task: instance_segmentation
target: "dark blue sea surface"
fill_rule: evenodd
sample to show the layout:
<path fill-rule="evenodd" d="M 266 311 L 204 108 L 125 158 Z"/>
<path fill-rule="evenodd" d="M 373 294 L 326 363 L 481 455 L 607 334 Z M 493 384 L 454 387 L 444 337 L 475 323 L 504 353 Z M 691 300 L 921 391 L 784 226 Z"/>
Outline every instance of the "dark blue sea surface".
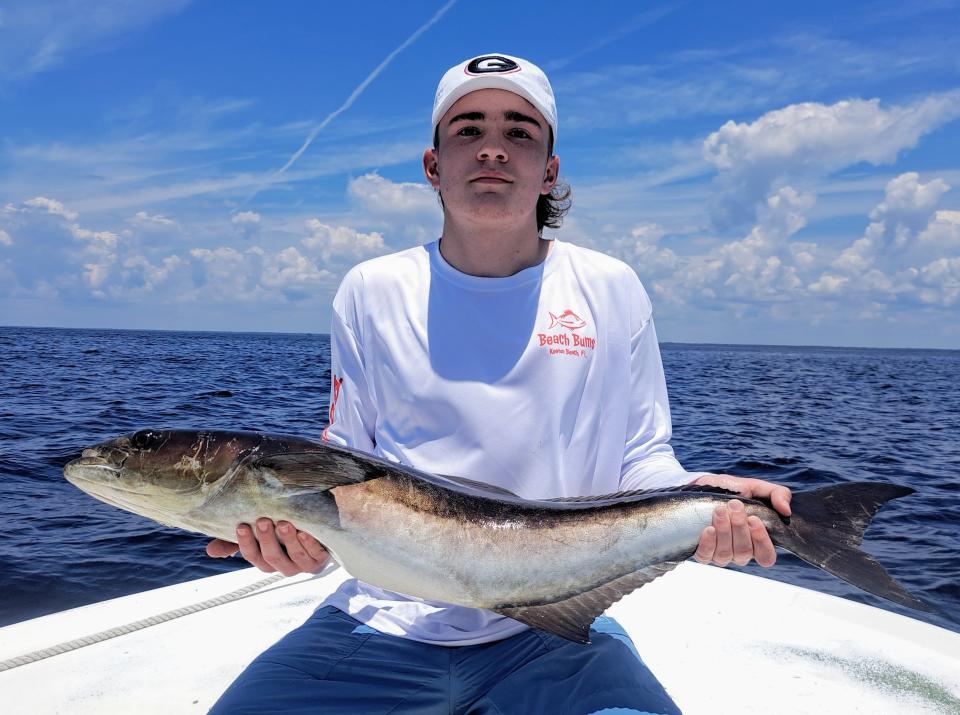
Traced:
<path fill-rule="evenodd" d="M 326 335 L 261 334 L 0 328 L 0 625 L 135 592 L 248 566 L 242 559 L 214 560 L 204 554 L 207 538 L 167 528 L 96 501 L 63 480 L 61 469 L 84 446 L 144 427 L 212 428 L 269 431 L 318 437 L 326 422 L 329 385 L 329 341 Z M 864 545 L 897 579 L 948 616 L 918 614 L 870 596 L 782 552 L 774 569 L 747 567 L 747 571 L 890 609 L 958 630 L 960 606 L 960 351 L 893 350 L 664 344 L 662 350 L 673 412 L 675 451 L 688 469 L 764 477 L 800 490 L 853 480 L 889 481 L 915 488 L 918 493 L 891 503 L 873 520 Z"/>

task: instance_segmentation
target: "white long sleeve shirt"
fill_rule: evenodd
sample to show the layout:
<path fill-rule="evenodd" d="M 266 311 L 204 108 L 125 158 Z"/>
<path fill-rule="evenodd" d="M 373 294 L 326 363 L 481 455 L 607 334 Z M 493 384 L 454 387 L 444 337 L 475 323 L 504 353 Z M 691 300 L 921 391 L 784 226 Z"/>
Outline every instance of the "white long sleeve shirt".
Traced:
<path fill-rule="evenodd" d="M 671 425 L 665 381 L 648 297 L 634 272 L 620 260 L 556 240 L 544 262 L 504 278 L 480 278 L 461 273 L 444 261 L 437 242 L 362 263 L 347 273 L 335 298 L 332 331 L 332 386 L 330 421 L 323 438 L 434 473 L 456 475 L 502 487 L 530 499 L 598 494 L 685 484 L 700 475 L 683 470 L 670 447 Z M 426 601 L 391 592 L 351 579 L 325 601 L 380 631 L 441 645 L 467 645 L 500 639 L 526 629 L 525 625 L 491 612 Z"/>

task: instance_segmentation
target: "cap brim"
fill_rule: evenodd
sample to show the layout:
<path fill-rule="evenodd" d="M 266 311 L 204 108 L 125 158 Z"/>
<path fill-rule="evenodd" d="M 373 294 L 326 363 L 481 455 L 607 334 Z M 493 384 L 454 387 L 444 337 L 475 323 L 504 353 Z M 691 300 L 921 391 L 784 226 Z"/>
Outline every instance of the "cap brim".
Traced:
<path fill-rule="evenodd" d="M 488 76 L 473 77 L 459 85 L 456 89 L 447 96 L 435 110 L 435 114 L 433 118 L 433 131 L 435 132 L 442 118 L 457 101 L 469 93 L 483 89 L 503 89 L 524 98 L 535 108 L 556 136 L 556 129 L 532 95 L 514 81 L 502 76 L 492 75 Z"/>

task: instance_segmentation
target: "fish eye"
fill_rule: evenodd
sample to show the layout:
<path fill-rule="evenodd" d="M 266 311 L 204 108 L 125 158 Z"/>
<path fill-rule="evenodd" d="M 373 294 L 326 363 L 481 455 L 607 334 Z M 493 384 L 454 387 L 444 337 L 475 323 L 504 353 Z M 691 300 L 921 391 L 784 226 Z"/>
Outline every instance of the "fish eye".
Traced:
<path fill-rule="evenodd" d="M 165 441 L 163 434 L 156 431 L 150 430 L 140 430 L 130 437 L 130 445 L 137 449 L 149 450 L 159 448 Z"/>

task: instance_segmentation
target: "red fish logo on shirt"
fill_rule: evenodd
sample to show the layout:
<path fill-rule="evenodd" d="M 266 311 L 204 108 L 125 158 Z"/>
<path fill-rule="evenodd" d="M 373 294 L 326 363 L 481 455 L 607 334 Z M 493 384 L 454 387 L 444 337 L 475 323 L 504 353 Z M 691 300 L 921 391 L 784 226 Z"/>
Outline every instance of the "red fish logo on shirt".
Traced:
<path fill-rule="evenodd" d="M 548 329 L 552 329 L 555 325 L 560 325 L 570 330 L 577 330 L 585 326 L 587 323 L 571 310 L 567 309 L 558 316 L 554 315 L 551 311 L 549 314 L 551 321 Z"/>

